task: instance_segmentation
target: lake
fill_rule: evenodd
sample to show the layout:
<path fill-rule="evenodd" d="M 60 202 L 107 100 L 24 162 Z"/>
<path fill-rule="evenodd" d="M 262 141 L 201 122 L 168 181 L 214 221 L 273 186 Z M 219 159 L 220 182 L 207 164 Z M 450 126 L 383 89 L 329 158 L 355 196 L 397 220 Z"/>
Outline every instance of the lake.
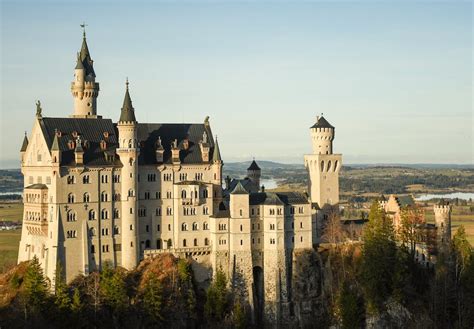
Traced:
<path fill-rule="evenodd" d="M 452 192 L 454 193 L 442 194 L 424 194 L 420 195 L 415 198 L 418 201 L 427 201 L 435 198 L 439 198 L 454 199 L 456 198 L 465 200 L 474 199 L 474 193 L 466 192 Z"/>

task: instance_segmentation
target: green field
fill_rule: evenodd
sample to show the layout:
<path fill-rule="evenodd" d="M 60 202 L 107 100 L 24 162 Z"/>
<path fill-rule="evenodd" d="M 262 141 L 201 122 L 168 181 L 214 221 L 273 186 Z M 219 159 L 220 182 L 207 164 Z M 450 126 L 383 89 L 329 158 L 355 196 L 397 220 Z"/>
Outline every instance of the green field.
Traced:
<path fill-rule="evenodd" d="M 11 231 L 0 231 L 0 273 L 5 271 L 9 266 L 16 264 L 17 259 L 18 255 L 18 247 L 21 235 L 21 229 Z M 13 203 L 0 203 L 0 221 L 10 221 L 21 222 L 22 218 L 23 208 L 23 204 L 18 202 Z"/>

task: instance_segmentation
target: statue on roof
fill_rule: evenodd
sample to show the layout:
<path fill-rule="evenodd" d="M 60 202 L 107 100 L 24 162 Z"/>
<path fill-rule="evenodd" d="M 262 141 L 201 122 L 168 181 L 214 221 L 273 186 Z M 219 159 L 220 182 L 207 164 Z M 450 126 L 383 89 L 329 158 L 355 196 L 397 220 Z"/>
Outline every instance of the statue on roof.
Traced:
<path fill-rule="evenodd" d="M 205 145 L 208 141 L 208 137 L 206 131 L 204 131 L 203 134 L 203 139 L 202 141 Z"/>
<path fill-rule="evenodd" d="M 42 111 L 41 104 L 39 100 L 37 100 L 36 105 L 36 117 L 42 117 Z"/>

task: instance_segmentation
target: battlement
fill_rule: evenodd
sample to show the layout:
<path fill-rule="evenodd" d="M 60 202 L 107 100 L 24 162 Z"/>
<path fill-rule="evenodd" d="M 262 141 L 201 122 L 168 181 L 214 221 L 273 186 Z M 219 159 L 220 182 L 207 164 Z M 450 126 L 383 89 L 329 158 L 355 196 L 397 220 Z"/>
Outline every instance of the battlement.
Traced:
<path fill-rule="evenodd" d="M 446 214 L 451 212 L 452 208 L 450 205 L 436 205 L 435 204 L 434 209 L 435 214 L 438 213 L 442 214 Z"/>

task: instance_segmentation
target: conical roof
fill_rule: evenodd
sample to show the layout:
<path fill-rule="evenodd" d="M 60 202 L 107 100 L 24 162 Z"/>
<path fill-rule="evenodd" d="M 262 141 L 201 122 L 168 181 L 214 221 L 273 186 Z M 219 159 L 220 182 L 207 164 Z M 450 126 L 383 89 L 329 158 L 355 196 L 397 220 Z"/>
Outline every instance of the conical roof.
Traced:
<path fill-rule="evenodd" d="M 28 139 L 26 133 L 25 134 L 21 148 L 20 152 L 25 152 L 27 148 L 29 141 L 28 143 Z"/>
<path fill-rule="evenodd" d="M 257 164 L 255 160 L 253 160 L 249 167 L 248 166 L 247 170 L 252 170 L 256 171 L 257 170 L 261 170 L 259 166 Z"/>
<path fill-rule="evenodd" d="M 51 147 L 51 151 L 58 151 L 60 150 L 59 145 L 58 136 L 56 133 L 54 136 L 53 142 Z"/>
<path fill-rule="evenodd" d="M 124 122 L 136 122 L 136 120 L 134 112 L 134 108 L 133 108 L 128 86 L 129 84 L 128 80 L 127 79 L 126 86 L 126 91 L 124 99 L 123 106 L 121 110 L 121 113 L 119 121 Z"/>
<path fill-rule="evenodd" d="M 91 75 L 94 77 L 96 76 L 93 67 L 93 62 L 91 58 L 86 39 L 85 33 L 84 32 L 83 40 L 79 57 L 81 64 L 77 63 L 76 68 L 82 64 L 82 65 L 85 70 L 85 74 L 87 75 Z"/>
<path fill-rule="evenodd" d="M 217 137 L 216 137 L 214 150 L 213 153 L 213 161 L 222 161 L 222 160 L 218 143 Z"/>
<path fill-rule="evenodd" d="M 322 115 L 318 120 L 311 128 L 334 128 Z"/>

